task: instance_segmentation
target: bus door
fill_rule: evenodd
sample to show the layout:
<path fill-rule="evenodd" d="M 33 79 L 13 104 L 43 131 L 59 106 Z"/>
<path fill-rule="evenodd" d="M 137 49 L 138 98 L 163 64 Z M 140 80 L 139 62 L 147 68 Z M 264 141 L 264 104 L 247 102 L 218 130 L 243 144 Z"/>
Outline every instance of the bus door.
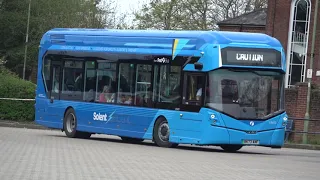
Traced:
<path fill-rule="evenodd" d="M 50 116 L 48 118 L 56 121 L 61 118 L 56 117 L 59 116 L 57 109 L 59 106 L 58 104 L 60 99 L 61 85 L 62 84 L 61 81 L 62 62 L 60 61 L 56 61 L 52 60 L 51 63 L 50 79 L 52 80 L 50 83 L 51 89 L 50 87 L 49 98 L 47 114 Z M 61 123 L 61 121 L 59 122 L 54 122 L 57 123 Z"/>
<path fill-rule="evenodd" d="M 199 130 L 201 124 L 202 118 L 202 117 L 198 115 L 200 110 L 203 105 L 205 92 L 205 86 L 206 78 L 205 74 L 199 73 L 184 73 L 183 88 L 183 95 L 181 109 L 182 111 L 180 117 L 181 120 L 185 120 L 183 123 L 183 129 L 188 130 L 195 131 Z"/>
<path fill-rule="evenodd" d="M 196 73 L 185 73 L 184 79 L 183 98 L 183 104 L 189 106 L 195 106 L 200 107 L 203 105 L 205 88 L 206 77 L 204 74 Z"/>

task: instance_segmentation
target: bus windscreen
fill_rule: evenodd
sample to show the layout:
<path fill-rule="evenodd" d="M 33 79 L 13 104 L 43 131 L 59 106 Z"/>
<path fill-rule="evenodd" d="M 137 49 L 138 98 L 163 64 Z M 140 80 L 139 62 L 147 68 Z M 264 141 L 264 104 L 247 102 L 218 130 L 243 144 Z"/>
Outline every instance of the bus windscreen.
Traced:
<path fill-rule="evenodd" d="M 238 119 L 264 119 L 282 110 L 283 109 L 281 92 L 283 87 L 283 74 L 273 71 L 242 70 L 222 69 L 217 70 L 209 73 L 209 85 L 208 83 L 209 92 L 206 98 L 206 106 L 217 110 Z"/>

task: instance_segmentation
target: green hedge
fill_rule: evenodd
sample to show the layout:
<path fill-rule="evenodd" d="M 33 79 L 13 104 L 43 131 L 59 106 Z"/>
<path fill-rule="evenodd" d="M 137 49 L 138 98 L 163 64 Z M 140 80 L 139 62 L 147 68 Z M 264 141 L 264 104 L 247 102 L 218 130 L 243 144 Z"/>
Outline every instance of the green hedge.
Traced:
<path fill-rule="evenodd" d="M 8 98 L 29 99 L 35 99 L 35 93 L 36 85 L 29 81 L 25 81 L 14 74 L 8 70 L 1 66 L 0 67 L 0 98 Z M 0 120 L 4 120 L 27 121 L 34 121 L 34 107 L 35 101 L 22 101 L 2 100 L 0 99 Z"/>

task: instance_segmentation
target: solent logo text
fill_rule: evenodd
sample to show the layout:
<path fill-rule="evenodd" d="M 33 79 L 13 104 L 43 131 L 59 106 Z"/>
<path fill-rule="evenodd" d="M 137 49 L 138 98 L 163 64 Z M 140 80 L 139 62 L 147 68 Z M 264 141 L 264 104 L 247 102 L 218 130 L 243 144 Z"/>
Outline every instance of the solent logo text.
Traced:
<path fill-rule="evenodd" d="M 263 61 L 263 55 L 257 54 L 245 54 L 237 53 L 236 55 L 236 59 L 239 61 Z"/>
<path fill-rule="evenodd" d="M 93 115 L 93 120 L 98 121 L 107 121 L 107 116 L 108 118 L 107 114 L 102 114 L 94 112 Z"/>

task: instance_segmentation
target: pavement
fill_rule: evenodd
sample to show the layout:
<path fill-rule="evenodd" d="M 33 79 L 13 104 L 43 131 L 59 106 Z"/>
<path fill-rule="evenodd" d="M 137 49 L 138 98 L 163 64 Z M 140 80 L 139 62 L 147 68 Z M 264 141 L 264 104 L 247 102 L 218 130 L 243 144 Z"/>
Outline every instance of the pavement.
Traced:
<path fill-rule="evenodd" d="M 131 144 L 122 142 L 118 137 L 103 135 L 94 135 L 89 139 L 79 139 L 67 138 L 63 132 L 52 130 L 5 127 L 4 127 L 0 127 L 0 180 L 18 180 L 22 179 L 26 180 L 61 179 L 75 180 L 104 179 L 131 179 L 135 180 L 139 179 L 197 179 L 231 179 L 246 180 L 255 179 L 267 179 L 314 180 L 319 179 L 320 173 L 319 169 L 320 165 L 320 151 L 288 148 L 276 149 L 257 147 L 245 147 L 237 153 L 225 153 L 218 147 L 202 147 L 182 145 L 177 148 L 162 148 L 155 146 L 152 142 L 148 141 L 140 144 Z"/>

